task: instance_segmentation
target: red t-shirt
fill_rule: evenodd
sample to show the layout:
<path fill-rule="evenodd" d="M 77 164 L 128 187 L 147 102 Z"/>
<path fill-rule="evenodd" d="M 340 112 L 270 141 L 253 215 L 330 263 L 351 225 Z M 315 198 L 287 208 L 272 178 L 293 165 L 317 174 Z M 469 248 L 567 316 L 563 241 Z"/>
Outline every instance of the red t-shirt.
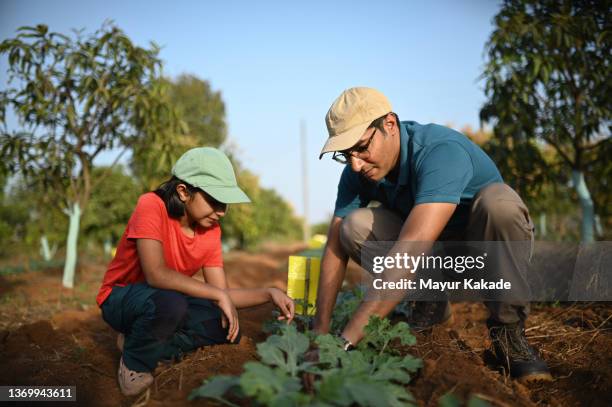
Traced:
<path fill-rule="evenodd" d="M 162 243 L 164 257 L 167 267 L 188 276 L 192 276 L 203 267 L 223 267 L 221 240 L 221 230 L 219 225 L 205 229 L 197 226 L 194 237 L 188 236 L 183 232 L 179 221 L 169 217 L 164 203 L 154 192 L 149 192 L 140 197 L 134 211 L 129 220 L 125 231 L 119 243 L 115 256 L 109 265 L 104 277 L 102 285 L 96 299 L 99 306 L 107 299 L 114 285 L 122 286 L 145 281 L 145 277 L 140 264 L 136 246 L 136 239 L 142 238 L 158 240 Z"/>

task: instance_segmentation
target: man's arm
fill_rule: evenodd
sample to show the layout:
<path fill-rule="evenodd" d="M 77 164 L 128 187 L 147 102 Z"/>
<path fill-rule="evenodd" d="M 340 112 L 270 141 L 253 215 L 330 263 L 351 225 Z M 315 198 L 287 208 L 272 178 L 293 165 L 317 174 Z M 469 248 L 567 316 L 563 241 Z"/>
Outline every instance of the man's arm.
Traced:
<path fill-rule="evenodd" d="M 411 211 L 402 228 L 398 237 L 398 242 L 429 242 L 433 243 L 439 236 L 450 219 L 456 208 L 457 204 L 447 203 L 423 203 L 415 206 Z M 358 343 L 364 336 L 363 328 L 367 325 L 370 316 L 377 315 L 384 318 L 402 300 L 389 300 L 385 301 L 377 300 L 375 301 L 363 301 L 343 331 L 342 336 L 354 344 Z M 392 255 L 397 251 L 401 250 L 401 244 L 396 247 L 392 248 L 388 255 Z"/>
<path fill-rule="evenodd" d="M 344 254 L 340 246 L 340 226 L 343 218 L 338 217 L 333 217 L 329 229 L 327 242 L 321 262 L 321 270 L 319 280 L 316 307 L 316 315 L 314 321 L 314 331 L 321 334 L 329 333 L 331 317 L 336 300 L 337 295 L 341 287 L 345 275 L 348 256 Z"/>

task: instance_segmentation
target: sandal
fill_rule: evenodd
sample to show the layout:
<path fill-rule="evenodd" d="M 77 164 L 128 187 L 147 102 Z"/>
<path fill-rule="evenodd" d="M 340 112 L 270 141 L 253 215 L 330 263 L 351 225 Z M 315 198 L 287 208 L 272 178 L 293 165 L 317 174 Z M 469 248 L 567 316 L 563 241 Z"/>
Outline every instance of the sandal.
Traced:
<path fill-rule="evenodd" d="M 153 375 L 148 372 L 138 372 L 130 370 L 124 363 L 123 358 L 121 358 L 118 373 L 118 380 L 121 391 L 125 396 L 133 396 L 138 394 L 145 390 L 153 383 L 154 379 Z"/>

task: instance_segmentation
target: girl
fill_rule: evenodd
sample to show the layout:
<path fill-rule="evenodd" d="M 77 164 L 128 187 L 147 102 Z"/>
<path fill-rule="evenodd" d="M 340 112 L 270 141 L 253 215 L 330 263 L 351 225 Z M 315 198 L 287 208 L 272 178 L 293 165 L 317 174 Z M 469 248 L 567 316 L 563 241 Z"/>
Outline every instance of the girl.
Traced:
<path fill-rule="evenodd" d="M 159 361 L 174 358 L 202 346 L 223 343 L 235 343 L 239 341 L 239 325 L 236 308 L 248 307 L 271 301 L 281 310 L 281 319 L 292 320 L 294 315 L 294 302 L 279 289 L 229 289 L 223 267 L 219 218 L 225 215 L 229 203 L 251 202 L 238 185 L 229 159 L 217 149 L 205 147 L 188 150 L 176 163 L 172 171 L 172 178 L 155 190 L 140 197 L 118 246 L 116 255 L 109 266 L 97 298 L 104 320 L 120 333 L 118 344 L 122 350 L 118 374 L 119 385 L 124 396 L 138 394 L 153 382 L 152 372 Z M 205 283 L 191 277 L 202 269 Z"/>

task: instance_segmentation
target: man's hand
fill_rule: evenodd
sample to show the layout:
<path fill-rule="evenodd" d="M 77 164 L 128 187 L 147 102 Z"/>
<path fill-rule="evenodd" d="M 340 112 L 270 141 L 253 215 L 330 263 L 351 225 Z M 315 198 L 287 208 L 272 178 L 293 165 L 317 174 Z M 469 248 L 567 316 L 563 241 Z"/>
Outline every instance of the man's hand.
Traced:
<path fill-rule="evenodd" d="M 286 320 L 287 324 L 291 323 L 295 315 L 295 308 L 294 301 L 289 297 L 282 291 L 276 288 L 270 288 L 268 289 L 271 300 L 280 310 L 281 314 L 278 318 L 278 320 Z"/>
<path fill-rule="evenodd" d="M 330 224 L 328 235 L 328 239 L 321 259 L 320 274 L 318 286 L 318 292 L 316 304 L 316 314 L 314 320 L 313 330 L 317 333 L 324 334 L 329 332 L 331 319 L 332 314 L 338 293 L 340 290 L 345 276 L 348 257 L 341 247 L 340 240 L 340 227 L 342 222 L 342 218 L 334 216 Z"/>

